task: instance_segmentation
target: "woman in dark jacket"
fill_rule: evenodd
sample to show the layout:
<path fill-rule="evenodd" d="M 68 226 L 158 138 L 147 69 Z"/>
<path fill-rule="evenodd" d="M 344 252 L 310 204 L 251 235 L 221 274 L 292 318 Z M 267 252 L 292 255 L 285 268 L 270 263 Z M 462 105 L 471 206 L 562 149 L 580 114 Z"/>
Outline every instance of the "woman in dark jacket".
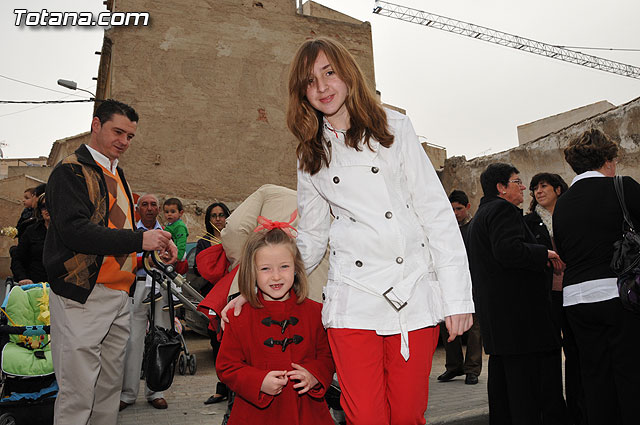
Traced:
<path fill-rule="evenodd" d="M 230 212 L 228 208 L 224 203 L 217 202 L 211 204 L 207 209 L 205 215 L 205 220 L 206 234 L 198 241 L 196 249 L 196 258 L 197 272 L 209 282 L 200 290 L 205 297 L 216 283 L 229 272 L 230 263 L 226 257 L 220 238 L 221 236 L 220 232 L 226 225 L 226 220 L 229 216 Z M 228 389 L 224 383 L 218 382 L 216 386 L 216 393 L 210 397 L 203 403 L 208 404 L 220 403 L 228 398 Z M 220 345 L 216 333 L 210 324 L 208 331 L 215 361 Z"/>
<path fill-rule="evenodd" d="M 574 337 L 563 311 L 562 286 L 563 270 L 548 270 L 548 281 L 551 288 L 552 315 L 556 331 L 561 336 L 563 349 L 565 356 L 565 389 L 569 424 L 577 425 L 586 423 L 586 409 L 581 379 L 577 349 Z M 568 186 L 559 174 L 545 173 L 538 173 L 532 179 L 529 186 L 532 198 L 530 206 L 530 213 L 524 217 L 526 223 L 538 242 L 544 245 L 551 250 L 556 250 L 552 222 L 552 216 L 557 201 L 562 194 L 568 190 Z"/>
<path fill-rule="evenodd" d="M 11 269 L 14 276 L 14 280 L 21 285 L 48 281 L 46 272 L 43 263 L 43 248 L 46 235 L 50 222 L 50 217 L 47 210 L 44 194 L 38 196 L 35 212 L 36 221 L 25 229 L 14 252 L 11 264 Z"/>
<path fill-rule="evenodd" d="M 554 234 L 558 252 L 566 264 L 563 282 L 563 305 L 577 343 L 589 424 L 638 424 L 637 404 L 640 399 L 640 370 L 637 366 L 640 349 L 640 315 L 624 309 L 618 295 L 616 274 L 610 268 L 614 242 L 621 239 L 623 217 L 613 183 L 616 170 L 618 146 L 599 130 L 592 129 L 572 140 L 564 151 L 566 160 L 577 174 L 567 192 L 558 200 L 553 216 Z M 640 224 L 640 184 L 631 178 L 623 177 L 626 205 L 637 229 Z"/>
<path fill-rule="evenodd" d="M 205 297 L 218 280 L 228 273 L 228 269 L 230 264 L 226 257 L 220 238 L 221 236 L 220 232 L 226 227 L 226 220 L 229 216 L 230 212 L 228 208 L 224 203 L 216 202 L 208 206 L 205 215 L 205 223 L 206 233 L 198 241 L 196 246 L 195 263 L 195 272 L 204 278 L 208 282 L 199 290 Z"/>
<path fill-rule="evenodd" d="M 529 187 L 532 197 L 529 213 L 524 218 L 527 225 L 535 237 L 537 242 L 544 245 L 550 250 L 556 250 L 553 240 L 552 215 L 558 198 L 569 188 L 566 183 L 558 174 L 544 173 L 538 173 L 532 179 Z M 552 300 L 552 310 L 554 322 L 559 334 L 561 327 L 562 299 L 562 270 L 553 270 L 549 269 L 548 271 Z"/>
<path fill-rule="evenodd" d="M 558 255 L 537 241 L 524 222 L 522 211 L 518 206 L 522 203 L 524 186 L 516 168 L 509 164 L 492 164 L 480 175 L 484 196 L 470 227 L 470 265 L 474 291 L 474 301 L 481 328 L 485 351 L 489 356 L 489 373 L 488 380 L 490 423 L 535 424 L 566 424 L 566 410 L 562 393 L 562 381 L 560 357 L 560 341 L 552 321 L 549 285 L 546 274 L 550 262 L 560 267 Z"/>

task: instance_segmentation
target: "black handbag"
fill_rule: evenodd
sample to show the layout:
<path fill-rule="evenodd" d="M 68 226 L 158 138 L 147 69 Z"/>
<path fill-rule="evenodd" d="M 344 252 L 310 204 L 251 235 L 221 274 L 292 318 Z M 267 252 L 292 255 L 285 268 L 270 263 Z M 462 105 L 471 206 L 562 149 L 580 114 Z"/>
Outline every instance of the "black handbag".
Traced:
<path fill-rule="evenodd" d="M 635 312 L 640 313 L 640 237 L 635 230 L 625 203 L 622 177 L 616 176 L 614 179 L 614 187 L 623 212 L 623 221 L 622 228 L 623 234 L 622 239 L 614 243 L 614 251 L 611 264 L 611 268 L 618 276 L 617 284 L 620 298 L 624 307 Z"/>
<path fill-rule="evenodd" d="M 155 325 L 154 321 L 155 303 L 155 297 L 151 296 L 149 329 L 145 337 L 144 346 L 143 367 L 146 383 L 149 389 L 156 392 L 166 390 L 171 386 L 175 372 L 178 357 L 182 348 L 182 343 L 181 336 L 175 331 L 174 322 L 174 317 L 173 298 L 169 289 L 167 290 L 171 325 L 170 330 Z M 155 294 L 156 282 L 158 275 L 156 271 L 152 271 L 152 281 L 151 294 Z"/>

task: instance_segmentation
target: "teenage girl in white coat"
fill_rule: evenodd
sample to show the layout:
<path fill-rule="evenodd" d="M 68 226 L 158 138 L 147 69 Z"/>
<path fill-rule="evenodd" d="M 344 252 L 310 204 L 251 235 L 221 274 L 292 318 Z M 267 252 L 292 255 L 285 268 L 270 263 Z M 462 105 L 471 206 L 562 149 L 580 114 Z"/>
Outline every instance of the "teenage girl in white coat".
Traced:
<path fill-rule="evenodd" d="M 349 424 L 424 424 L 431 362 L 438 338 L 437 323 L 444 319 L 451 338 L 460 335 L 472 325 L 471 283 L 465 249 L 448 199 L 407 117 L 381 107 L 351 54 L 341 44 L 329 39 L 319 38 L 303 43 L 293 61 L 289 78 L 288 126 L 298 140 L 298 204 L 299 218 L 297 243 L 308 272 L 317 266 L 330 244 L 330 265 L 328 283 L 324 290 L 323 323 L 327 330 L 342 392 L 341 402 Z"/>

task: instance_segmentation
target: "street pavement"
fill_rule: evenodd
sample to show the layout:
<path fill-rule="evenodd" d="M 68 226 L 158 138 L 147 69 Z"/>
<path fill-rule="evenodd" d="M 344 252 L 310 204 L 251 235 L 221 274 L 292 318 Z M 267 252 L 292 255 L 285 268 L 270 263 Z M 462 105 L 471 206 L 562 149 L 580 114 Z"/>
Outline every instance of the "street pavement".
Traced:
<path fill-rule="evenodd" d="M 181 376 L 177 372 L 172 385 L 164 394 L 169 406 L 167 410 L 156 410 L 144 399 L 144 388 L 141 386 L 137 402 L 119 413 L 118 425 L 157 425 L 182 424 L 221 425 L 227 402 L 211 405 L 203 405 L 204 401 L 214 392 L 217 381 L 211 349 L 208 338 L 186 330 L 185 337 L 188 350 L 197 356 L 197 374 Z M 428 425 L 448 424 L 453 425 L 480 425 L 488 424 L 488 406 L 486 386 L 487 372 L 486 374 L 487 356 L 483 358 L 483 369 L 477 385 L 464 385 L 464 375 L 446 383 L 438 382 L 436 378 L 444 371 L 445 357 L 444 347 L 438 347 L 434 356 L 432 370 L 429 382 L 429 407 L 425 415 Z"/>

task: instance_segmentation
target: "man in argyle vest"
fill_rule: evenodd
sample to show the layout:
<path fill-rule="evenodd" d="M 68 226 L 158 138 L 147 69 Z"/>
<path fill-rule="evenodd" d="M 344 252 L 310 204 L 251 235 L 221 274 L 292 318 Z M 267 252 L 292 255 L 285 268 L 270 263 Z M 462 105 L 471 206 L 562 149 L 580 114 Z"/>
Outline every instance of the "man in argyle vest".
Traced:
<path fill-rule="evenodd" d="M 51 173 L 46 190 L 47 204 L 51 222 L 45 242 L 43 260 L 51 287 L 50 301 L 52 358 L 59 390 L 55 406 L 54 424 L 83 425 L 115 425 L 117 421 L 125 349 L 129 335 L 129 293 L 135 280 L 136 252 L 152 250 L 162 251 L 167 262 L 174 262 L 177 252 L 169 233 L 159 229 L 142 232 L 135 231 L 133 202 L 130 188 L 118 163 L 119 156 L 126 151 L 137 130 L 138 115 L 130 105 L 107 99 L 96 110 L 91 125 L 91 137 L 88 145 L 83 145 L 57 165 Z"/>

